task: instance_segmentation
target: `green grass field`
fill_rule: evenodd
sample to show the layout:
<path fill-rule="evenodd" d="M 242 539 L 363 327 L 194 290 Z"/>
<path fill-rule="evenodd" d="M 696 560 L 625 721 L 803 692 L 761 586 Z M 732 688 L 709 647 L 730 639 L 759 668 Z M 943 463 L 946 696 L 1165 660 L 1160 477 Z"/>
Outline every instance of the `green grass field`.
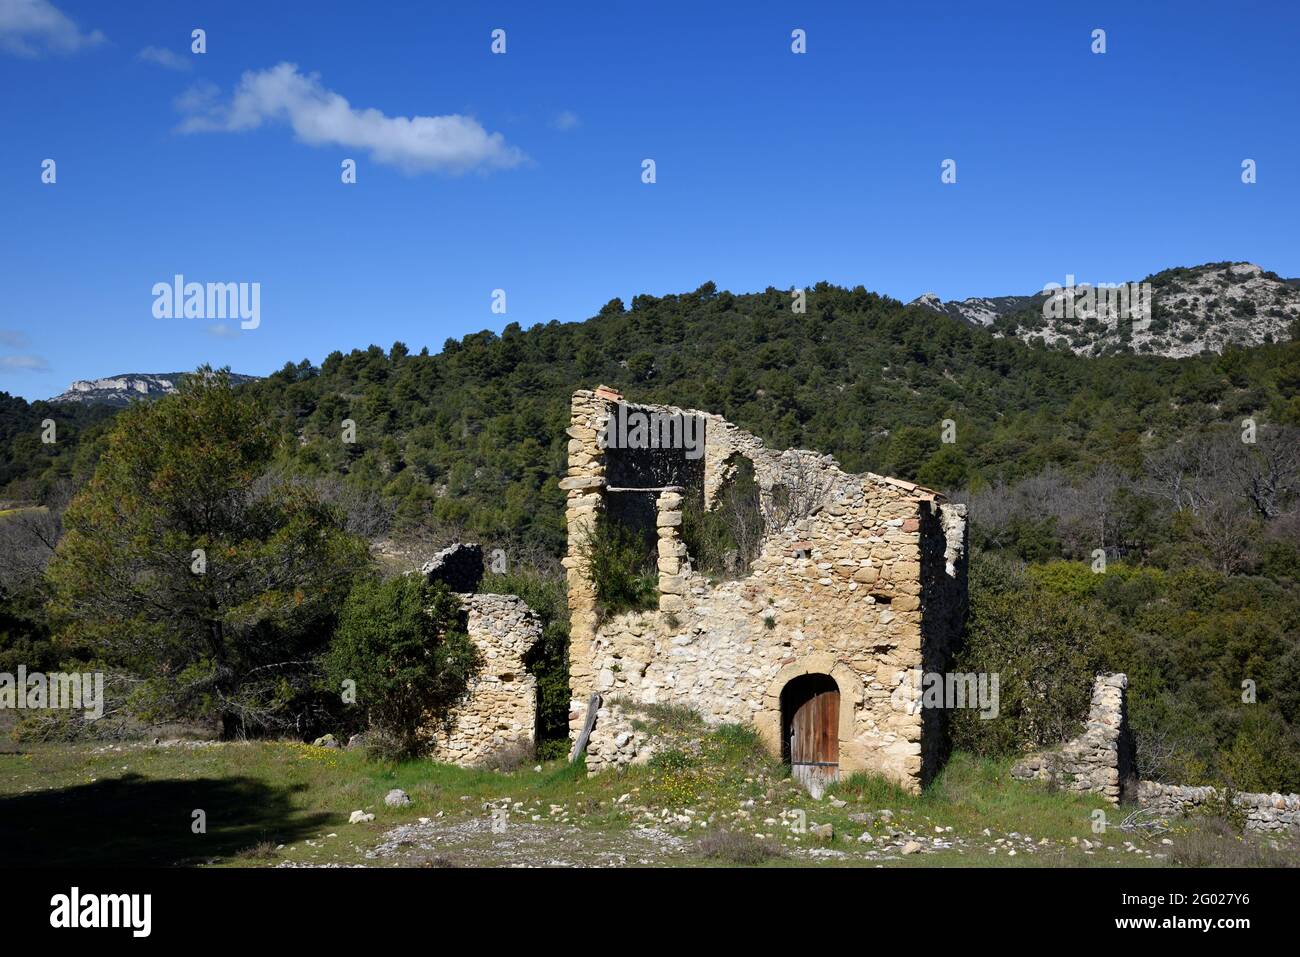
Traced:
<path fill-rule="evenodd" d="M 504 772 L 469 770 L 430 761 L 375 763 L 362 752 L 280 742 L 228 743 L 23 745 L 19 753 L 0 754 L 0 840 L 11 865 L 378 866 L 717 866 L 1144 866 L 1295 863 L 1297 851 L 1242 839 L 1217 822 L 1192 819 L 1158 835 L 1118 828 L 1125 812 L 1009 779 L 1006 762 L 981 761 L 958 753 L 926 792 L 913 796 L 875 777 L 854 776 L 815 801 L 790 781 L 784 768 L 764 755 L 749 728 L 726 726 L 696 734 L 644 766 L 588 778 L 583 768 L 556 762 Z M 408 792 L 410 806 L 386 808 L 383 796 L 394 787 Z M 1094 834 L 1092 813 L 1105 808 L 1110 827 Z M 354 809 L 376 815 L 371 822 L 348 824 Z M 195 811 L 206 816 L 206 833 L 195 833 Z"/>

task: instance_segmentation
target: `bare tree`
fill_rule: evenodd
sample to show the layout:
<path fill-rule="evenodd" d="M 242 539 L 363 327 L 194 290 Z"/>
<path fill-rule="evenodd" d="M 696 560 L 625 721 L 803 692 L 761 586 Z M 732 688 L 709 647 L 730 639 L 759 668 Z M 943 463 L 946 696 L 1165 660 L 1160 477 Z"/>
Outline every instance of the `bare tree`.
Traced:
<path fill-rule="evenodd" d="M 74 484 L 67 480 L 60 480 L 52 486 L 38 506 L 17 509 L 0 520 L 0 590 L 15 591 L 32 586 L 41 578 L 62 534 L 62 516 L 75 492 Z"/>
<path fill-rule="evenodd" d="M 1252 564 L 1255 544 L 1258 539 L 1258 523 L 1246 505 L 1237 497 L 1229 494 L 1206 502 L 1194 519 L 1195 531 L 1206 547 L 1210 560 L 1217 569 L 1227 574 L 1235 574 L 1245 570 Z"/>
<path fill-rule="evenodd" d="M 771 465 L 778 476 L 770 476 L 766 484 L 760 479 L 760 508 L 765 526 L 771 532 L 776 532 L 812 515 L 815 510 L 834 495 L 835 474 L 825 467 L 824 456 L 805 450 L 788 450 L 781 453 Z"/>
<path fill-rule="evenodd" d="M 1230 459 L 1231 470 L 1250 504 L 1262 518 L 1271 519 L 1279 515 L 1286 503 L 1300 488 L 1300 428 L 1267 426 L 1259 426 L 1254 443 L 1241 443 L 1242 449 Z"/>

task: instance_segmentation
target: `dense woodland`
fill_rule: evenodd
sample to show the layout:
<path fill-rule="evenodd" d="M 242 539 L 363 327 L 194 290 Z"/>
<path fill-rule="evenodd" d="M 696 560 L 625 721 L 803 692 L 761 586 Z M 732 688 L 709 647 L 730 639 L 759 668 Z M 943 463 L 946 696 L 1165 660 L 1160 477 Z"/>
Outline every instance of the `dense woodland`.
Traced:
<path fill-rule="evenodd" d="M 551 570 L 563 546 L 562 491 L 570 392 L 605 382 L 635 399 L 717 412 L 775 446 L 812 448 L 834 454 L 845 469 L 893 474 L 948 492 L 972 507 L 972 605 L 965 664 L 1003 670 L 1004 722 L 956 723 L 959 746 L 995 754 L 1029 747 L 1077 720 L 1088 675 L 1101 668 L 1127 670 L 1144 774 L 1179 782 L 1224 781 L 1246 789 L 1300 790 L 1300 340 L 1176 360 L 1129 355 L 1088 358 L 1007 339 L 866 291 L 821 285 L 809 290 L 807 313 L 795 314 L 785 290 L 737 296 L 707 284 L 689 295 L 613 300 L 587 322 L 479 332 L 417 354 L 401 343 L 301 362 L 235 391 L 260 416 L 269 444 L 257 467 L 299 486 L 338 512 L 338 529 L 386 548 L 463 536 L 501 547 L 513 562 L 510 573 Z M 0 522 L 7 555 L 1 568 L 0 661 L 66 656 L 67 608 L 49 600 L 66 560 L 44 573 L 69 501 L 89 480 L 109 442 L 130 443 L 131 412 L 27 402 L 0 393 L 0 498 L 29 508 Z M 542 666 L 555 701 L 563 701 L 563 603 L 550 594 L 551 651 Z M 41 444 L 39 423 L 49 417 L 58 423 L 58 443 Z M 940 441 L 944 419 L 955 423 L 955 443 Z M 342 442 L 344 419 L 355 422 L 355 443 Z M 1243 681 L 1254 682 L 1256 702 L 1243 702 Z M 77 589 L 65 574 L 64 599 Z"/>

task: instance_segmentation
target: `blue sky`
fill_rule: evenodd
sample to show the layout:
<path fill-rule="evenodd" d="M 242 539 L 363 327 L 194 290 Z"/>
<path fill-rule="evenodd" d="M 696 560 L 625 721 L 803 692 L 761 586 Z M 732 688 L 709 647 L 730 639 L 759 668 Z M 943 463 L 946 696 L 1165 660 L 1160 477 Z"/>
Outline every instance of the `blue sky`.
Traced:
<path fill-rule="evenodd" d="M 495 4 L 0 0 L 0 199 L 4 293 L 0 306 L 0 389 L 35 399 L 60 393 L 72 379 L 189 369 L 204 361 L 255 374 L 371 343 L 440 349 L 446 337 L 517 323 L 584 320 L 611 298 L 689 291 L 708 280 L 738 292 L 830 281 L 909 299 L 930 290 L 945 298 L 1031 292 L 1052 281 L 1123 282 L 1169 266 L 1246 259 L 1288 276 L 1300 275 L 1300 125 L 1296 121 L 1300 6 L 1292 3 L 641 3 Z M 178 273 L 193 281 L 261 283 L 261 326 L 250 331 L 204 319 L 155 319 L 151 288 Z M 340 162 L 356 159 L 358 183 L 340 183 Z M 807 54 L 790 52 L 792 29 L 807 30 Z M 1240 182 L 1244 158 L 1257 161 L 1258 183 Z M 192 29 L 206 30 L 207 53 L 190 52 Z M 956 159 L 957 183 L 941 184 L 940 165 Z M 506 54 L 491 53 L 491 31 L 506 30 Z M 41 162 L 57 161 L 57 183 L 41 183 Z M 506 290 L 506 315 L 491 312 L 493 289 Z M 1106 29 L 1106 53 L 1091 53 L 1093 29 Z M 657 183 L 641 183 L 644 158 L 655 160 Z"/>

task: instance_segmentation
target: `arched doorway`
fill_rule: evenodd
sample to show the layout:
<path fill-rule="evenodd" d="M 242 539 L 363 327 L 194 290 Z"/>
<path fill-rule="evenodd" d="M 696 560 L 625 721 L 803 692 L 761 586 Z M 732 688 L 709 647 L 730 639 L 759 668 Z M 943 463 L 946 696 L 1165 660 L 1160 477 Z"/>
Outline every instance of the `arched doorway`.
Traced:
<path fill-rule="evenodd" d="M 793 778 L 816 795 L 826 785 L 839 779 L 839 725 L 840 693 L 836 681 L 827 674 L 806 674 L 795 677 L 786 684 L 781 693 L 782 739 L 782 758 L 791 766 Z"/>

